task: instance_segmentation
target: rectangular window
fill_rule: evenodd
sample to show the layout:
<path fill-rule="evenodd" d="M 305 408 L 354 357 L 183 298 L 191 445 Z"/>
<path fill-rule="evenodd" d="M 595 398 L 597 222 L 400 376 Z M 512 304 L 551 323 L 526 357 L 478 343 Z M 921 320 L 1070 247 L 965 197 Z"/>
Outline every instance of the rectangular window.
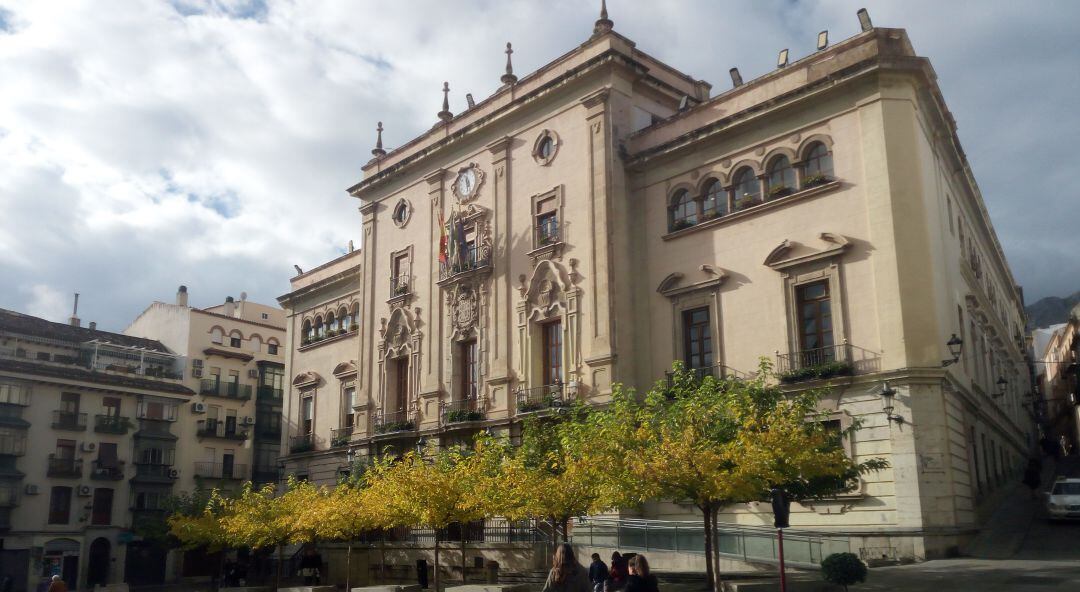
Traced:
<path fill-rule="evenodd" d="M 955 235 L 955 231 L 953 219 L 953 210 L 952 206 L 951 197 L 947 195 L 946 197 L 947 209 L 947 213 L 949 228 L 951 234 Z"/>
<path fill-rule="evenodd" d="M 542 377 L 544 385 L 560 384 L 562 380 L 562 341 L 561 320 L 541 324 L 543 356 Z"/>
<path fill-rule="evenodd" d="M 536 246 L 539 247 L 559 241 L 558 206 L 557 200 L 554 196 L 541 201 L 537 202 L 535 215 L 536 223 Z"/>
<path fill-rule="evenodd" d="M 98 487 L 94 489 L 92 508 L 92 525 L 110 525 L 112 521 L 113 489 Z"/>
<path fill-rule="evenodd" d="M 226 411 L 224 431 L 226 435 L 235 435 L 237 432 L 237 414 L 236 410 L 230 410 L 232 409 Z"/>
<path fill-rule="evenodd" d="M 475 340 L 459 343 L 459 350 L 461 385 L 461 399 L 477 399 L 478 378 L 477 355 L 477 343 Z"/>
<path fill-rule="evenodd" d="M 222 458 L 222 478 L 232 478 L 234 474 L 235 462 L 235 450 L 224 450 Z"/>
<path fill-rule="evenodd" d="M 972 463 L 974 483 L 977 495 L 981 495 L 982 491 L 982 482 L 980 474 L 978 452 L 976 435 L 974 427 L 970 427 L 970 443 L 972 454 Z"/>
<path fill-rule="evenodd" d="M 80 393 L 72 393 L 64 392 L 66 393 L 61 393 L 60 410 L 66 414 L 75 414 L 79 413 L 80 405 Z"/>
<path fill-rule="evenodd" d="M 152 465 L 163 465 L 168 464 L 165 452 L 162 448 L 151 447 L 143 449 L 139 457 L 141 464 Z"/>
<path fill-rule="evenodd" d="M 713 357 L 709 309 L 706 307 L 683 311 L 684 357 L 684 363 L 688 369 L 699 369 L 708 368 L 713 365 Z"/>
<path fill-rule="evenodd" d="M 355 419 L 355 413 L 354 408 L 357 404 L 356 395 L 356 390 L 354 386 L 349 386 L 344 389 L 343 396 L 343 403 L 344 407 L 343 412 L 343 427 L 350 428 L 354 427 Z"/>
<path fill-rule="evenodd" d="M 51 488 L 48 522 L 50 524 L 68 524 L 70 520 L 70 514 L 72 494 L 72 488 L 64 486 L 55 486 Z"/>
<path fill-rule="evenodd" d="M 234 336 L 230 336 L 230 346 L 234 348 L 240 348 L 242 345 L 242 341 L 240 337 Z"/>
<path fill-rule="evenodd" d="M 55 458 L 59 459 L 70 460 L 75 458 L 76 442 L 75 440 L 63 439 L 57 439 Z"/>
<path fill-rule="evenodd" d="M 103 397 L 103 412 L 106 417 L 115 418 L 120 416 L 121 399 L 117 397 Z"/>
<path fill-rule="evenodd" d="M 408 293 L 410 284 L 410 270 L 408 252 L 395 255 L 392 261 L 392 275 L 391 282 L 392 296 Z"/>
<path fill-rule="evenodd" d="M 101 442 L 98 448 L 98 457 L 97 462 L 100 467 L 105 468 L 115 468 L 119 466 L 118 451 L 117 444 L 113 443 Z"/>
<path fill-rule="evenodd" d="M 465 264 L 467 270 L 475 267 L 477 263 L 477 234 L 475 225 L 465 226 L 464 239 L 464 250 L 463 257 Z"/>
<path fill-rule="evenodd" d="M 314 399 L 312 395 L 302 396 L 301 405 L 301 433 L 304 435 L 310 435 L 313 430 Z"/>
<path fill-rule="evenodd" d="M 267 346 L 269 355 L 277 355 L 278 353 L 278 344 L 274 343 L 269 343 Z"/>
<path fill-rule="evenodd" d="M 797 310 L 799 326 L 799 347 L 803 365 L 814 365 L 834 360 L 836 356 L 832 350 L 834 343 L 829 285 L 827 281 L 819 281 L 797 287 Z"/>
<path fill-rule="evenodd" d="M 395 368 L 394 398 L 390 407 L 387 411 L 394 412 L 404 411 L 409 400 L 409 360 L 407 356 L 393 360 Z"/>

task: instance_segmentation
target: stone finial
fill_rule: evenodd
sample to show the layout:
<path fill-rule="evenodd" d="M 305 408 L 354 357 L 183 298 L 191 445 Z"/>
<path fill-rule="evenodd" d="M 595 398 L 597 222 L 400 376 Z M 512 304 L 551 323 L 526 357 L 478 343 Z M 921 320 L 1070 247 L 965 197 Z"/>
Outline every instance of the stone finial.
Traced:
<path fill-rule="evenodd" d="M 375 148 L 371 151 L 373 155 L 377 158 L 381 157 L 386 155 L 386 151 L 383 149 L 382 134 L 384 128 L 382 122 L 380 121 L 377 126 L 377 139 Z"/>
<path fill-rule="evenodd" d="M 600 35 L 612 31 L 614 23 L 610 18 L 609 20 L 608 12 L 606 6 L 606 0 L 601 0 L 601 5 L 600 18 L 595 22 L 594 27 L 593 35 Z"/>
<path fill-rule="evenodd" d="M 513 71 L 511 56 L 513 52 L 511 43 L 507 41 L 505 53 L 507 57 L 506 62 L 505 74 L 500 79 L 502 83 L 508 85 L 517 83 L 517 78 Z"/>
<path fill-rule="evenodd" d="M 448 122 L 453 119 L 453 115 L 449 109 L 449 99 L 448 101 L 449 87 L 448 82 L 444 82 L 443 91 L 444 95 L 442 105 L 442 109 L 438 114 L 438 118 L 444 122 Z"/>

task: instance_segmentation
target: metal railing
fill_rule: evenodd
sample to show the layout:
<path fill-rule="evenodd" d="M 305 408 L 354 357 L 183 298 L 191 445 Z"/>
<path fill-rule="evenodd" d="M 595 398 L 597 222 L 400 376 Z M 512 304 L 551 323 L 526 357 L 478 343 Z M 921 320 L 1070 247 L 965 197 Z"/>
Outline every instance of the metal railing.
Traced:
<path fill-rule="evenodd" d="M 168 479 L 176 479 L 179 473 L 173 468 L 171 464 L 155 463 L 139 463 L 135 463 L 136 469 L 136 477 L 142 477 Z"/>
<path fill-rule="evenodd" d="M 571 394 L 567 384 L 558 383 L 532 388 L 520 388 L 516 394 L 516 405 L 517 413 L 528 413 L 566 406 L 569 402 Z"/>
<path fill-rule="evenodd" d="M 696 381 L 701 381 L 708 375 L 720 380 L 728 379 L 743 380 L 748 379 L 749 375 L 721 364 L 712 364 L 714 365 L 696 368 L 686 368 L 686 372 L 690 373 Z M 671 386 L 674 376 L 673 372 L 666 370 L 665 375 L 669 386 Z"/>
<path fill-rule="evenodd" d="M 81 478 L 83 473 L 83 460 L 71 458 L 60 458 L 50 455 L 47 466 L 47 477 L 77 478 Z"/>
<path fill-rule="evenodd" d="M 283 389 L 263 385 L 257 387 L 257 398 L 261 400 L 269 399 L 276 400 L 281 400 L 283 397 Z"/>
<path fill-rule="evenodd" d="M 199 478 L 220 479 L 230 479 L 241 480 L 247 478 L 248 468 L 247 464 L 207 462 L 194 462 L 194 476 Z"/>
<path fill-rule="evenodd" d="M 491 268 L 491 255 L 489 250 L 485 248 L 483 253 L 477 246 L 474 245 L 465 251 L 460 261 L 452 262 L 440 263 L 440 274 L 439 279 L 444 280 L 458 275 L 477 270 L 486 269 Z"/>
<path fill-rule="evenodd" d="M 383 434 L 399 432 L 416 431 L 416 421 L 411 410 L 399 410 L 401 411 L 383 412 L 376 415 L 374 421 L 374 430 L 376 434 Z"/>
<path fill-rule="evenodd" d="M 535 243 L 537 248 L 558 243 L 562 241 L 562 227 L 556 219 L 552 218 L 548 218 L 538 222 L 535 228 Z"/>
<path fill-rule="evenodd" d="M 252 389 L 251 385 L 227 381 L 222 381 L 219 379 L 210 378 L 208 379 L 202 379 L 200 383 L 200 394 L 224 398 L 240 400 L 249 400 L 251 397 Z"/>
<path fill-rule="evenodd" d="M 27 439 L 25 435 L 7 434 L 0 434 L 0 455 L 15 456 L 25 456 Z"/>
<path fill-rule="evenodd" d="M 548 541 L 547 535 L 538 529 L 532 520 L 512 521 L 496 518 L 466 523 L 464 530 L 466 543 L 528 543 Z M 383 531 L 372 531 L 360 539 L 367 543 L 376 543 L 381 541 L 396 542 L 433 543 L 436 531 L 432 528 L 415 526 L 417 527 L 399 527 Z M 462 538 L 462 527 L 459 523 L 438 530 L 440 541 L 457 542 Z"/>
<path fill-rule="evenodd" d="M 81 413 L 58 410 L 54 410 L 53 415 L 52 428 L 57 429 L 79 431 L 84 431 L 87 427 L 87 413 Z"/>
<path fill-rule="evenodd" d="M 90 478 L 96 480 L 122 480 L 124 476 L 125 462 L 120 460 L 106 461 L 97 460 L 92 463 Z"/>
<path fill-rule="evenodd" d="M 197 421 L 197 438 L 210 437 L 231 440 L 242 441 L 248 439 L 248 432 L 245 430 L 239 430 L 235 424 L 229 426 L 226 422 L 219 419 L 206 419 Z"/>
<path fill-rule="evenodd" d="M 95 417 L 95 424 L 94 431 L 98 433 L 121 434 L 126 434 L 128 430 L 133 426 L 130 418 L 122 416 L 96 414 Z"/>
<path fill-rule="evenodd" d="M 292 436 L 289 439 L 289 446 L 290 454 L 294 454 L 311 451 L 315 449 L 314 442 L 314 434 L 302 434 L 304 435 Z"/>
<path fill-rule="evenodd" d="M 484 400 L 475 396 L 450 402 L 442 403 L 442 408 L 440 416 L 442 425 L 444 426 L 457 423 L 479 421 L 486 419 Z"/>
<path fill-rule="evenodd" d="M 571 534 L 571 543 L 593 547 L 607 547 L 639 552 L 666 551 L 704 554 L 704 531 L 702 522 L 611 519 L 603 518 L 575 519 Z M 747 526 L 720 523 L 714 534 L 714 543 L 720 555 L 749 562 L 779 563 L 776 529 L 765 526 Z M 849 537 L 825 532 L 796 529 L 784 529 L 784 552 L 785 562 L 794 566 L 813 569 L 819 568 L 822 559 L 833 553 L 852 551 Z"/>
<path fill-rule="evenodd" d="M 339 428 L 333 428 L 330 430 L 331 436 L 330 440 L 331 444 L 331 447 L 340 447 L 347 446 L 354 431 L 354 426 L 346 426 Z"/>
<path fill-rule="evenodd" d="M 880 355 L 873 352 L 846 342 L 840 344 L 824 347 L 795 351 L 788 354 L 776 353 L 776 372 L 781 381 L 787 383 L 841 376 L 848 376 L 878 371 L 880 367 Z"/>
<path fill-rule="evenodd" d="M 411 276 L 407 275 L 390 276 L 390 287 L 391 297 L 395 297 L 405 295 L 411 293 Z"/>

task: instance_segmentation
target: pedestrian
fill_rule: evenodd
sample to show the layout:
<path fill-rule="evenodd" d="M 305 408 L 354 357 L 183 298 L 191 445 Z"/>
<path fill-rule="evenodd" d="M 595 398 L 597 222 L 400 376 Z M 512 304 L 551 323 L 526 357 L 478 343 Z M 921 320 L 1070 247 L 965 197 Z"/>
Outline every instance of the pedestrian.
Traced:
<path fill-rule="evenodd" d="M 49 586 L 47 592 L 68 592 L 68 588 L 64 582 L 59 575 L 53 575 Z"/>
<path fill-rule="evenodd" d="M 1038 499 L 1037 491 L 1039 487 L 1041 478 L 1039 464 L 1037 460 L 1033 459 L 1029 461 L 1023 477 L 1023 483 L 1028 486 L 1031 491 L 1031 499 Z"/>
<path fill-rule="evenodd" d="M 322 559 L 320 554 L 313 548 L 308 548 L 301 559 L 300 566 L 300 575 L 304 577 L 304 585 L 316 585 L 321 583 L 321 575 Z"/>
<path fill-rule="evenodd" d="M 546 581 L 541 592 L 592 592 L 588 572 L 578 561 L 571 545 L 563 542 L 556 550 L 553 560 L 553 564 Z"/>
<path fill-rule="evenodd" d="M 659 592 L 657 579 L 650 572 L 648 563 L 644 555 L 636 554 L 629 562 L 629 574 L 627 581 L 625 592 Z"/>
<path fill-rule="evenodd" d="M 618 551 L 614 551 L 611 557 L 611 562 L 608 579 L 605 585 L 605 591 L 609 592 L 622 589 L 625 585 L 628 574 L 626 561 Z"/>
<path fill-rule="evenodd" d="M 592 553 L 592 562 L 589 568 L 589 578 L 593 585 L 593 592 L 604 592 L 604 587 L 609 575 L 609 571 L 607 566 L 602 560 L 598 553 Z"/>

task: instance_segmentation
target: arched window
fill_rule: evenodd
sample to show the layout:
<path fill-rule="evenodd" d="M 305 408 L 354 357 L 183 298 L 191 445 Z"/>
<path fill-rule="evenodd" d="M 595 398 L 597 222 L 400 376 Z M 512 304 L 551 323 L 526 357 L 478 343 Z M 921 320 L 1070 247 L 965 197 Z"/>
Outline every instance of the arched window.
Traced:
<path fill-rule="evenodd" d="M 314 329 L 311 321 L 312 320 L 308 319 L 303 321 L 302 336 L 302 341 L 307 342 L 311 340 L 314 336 Z"/>
<path fill-rule="evenodd" d="M 339 325 L 338 320 L 333 311 L 328 313 L 326 322 L 329 331 L 333 332 L 337 331 Z"/>
<path fill-rule="evenodd" d="M 352 323 L 352 317 L 345 308 L 341 308 L 338 313 L 340 320 L 340 327 L 342 332 L 347 332 L 350 330 Z"/>
<path fill-rule="evenodd" d="M 243 339 L 242 335 L 239 331 L 230 331 L 230 347 L 241 348 Z"/>
<path fill-rule="evenodd" d="M 217 344 L 222 344 L 224 335 L 222 329 L 215 327 L 211 331 L 211 339 L 212 343 Z"/>
<path fill-rule="evenodd" d="M 833 167 L 832 156 L 827 147 L 822 142 L 816 142 L 808 148 L 804 162 L 804 169 L 803 188 L 808 188 L 830 182 L 833 178 Z"/>
<path fill-rule="evenodd" d="M 727 194 L 719 180 L 713 179 L 706 183 L 704 191 L 702 195 L 702 218 L 705 220 L 716 218 L 726 214 L 728 209 L 727 198 Z"/>
<path fill-rule="evenodd" d="M 669 226 L 669 231 L 675 231 L 695 225 L 698 221 L 698 204 L 691 196 L 687 190 L 683 189 L 677 192 L 671 200 Z"/>
<path fill-rule="evenodd" d="M 323 318 L 320 316 L 316 317 L 315 326 L 315 334 L 316 338 L 321 338 L 325 337 L 326 333 L 326 327 L 324 323 Z"/>
<path fill-rule="evenodd" d="M 354 303 L 351 310 L 352 326 L 352 330 L 357 330 L 359 325 L 359 303 Z"/>
<path fill-rule="evenodd" d="M 774 158 L 770 163 L 767 170 L 768 197 L 771 199 L 782 197 L 793 193 L 796 187 L 795 173 L 791 165 L 789 159 L 785 156 L 781 155 Z"/>
<path fill-rule="evenodd" d="M 741 210 L 760 203 L 760 183 L 753 171 L 750 167 L 743 167 L 736 172 L 734 178 L 735 210 Z"/>
<path fill-rule="evenodd" d="M 262 348 L 262 342 L 261 338 L 257 335 L 251 335 L 249 343 L 249 349 L 254 352 L 260 352 Z"/>

